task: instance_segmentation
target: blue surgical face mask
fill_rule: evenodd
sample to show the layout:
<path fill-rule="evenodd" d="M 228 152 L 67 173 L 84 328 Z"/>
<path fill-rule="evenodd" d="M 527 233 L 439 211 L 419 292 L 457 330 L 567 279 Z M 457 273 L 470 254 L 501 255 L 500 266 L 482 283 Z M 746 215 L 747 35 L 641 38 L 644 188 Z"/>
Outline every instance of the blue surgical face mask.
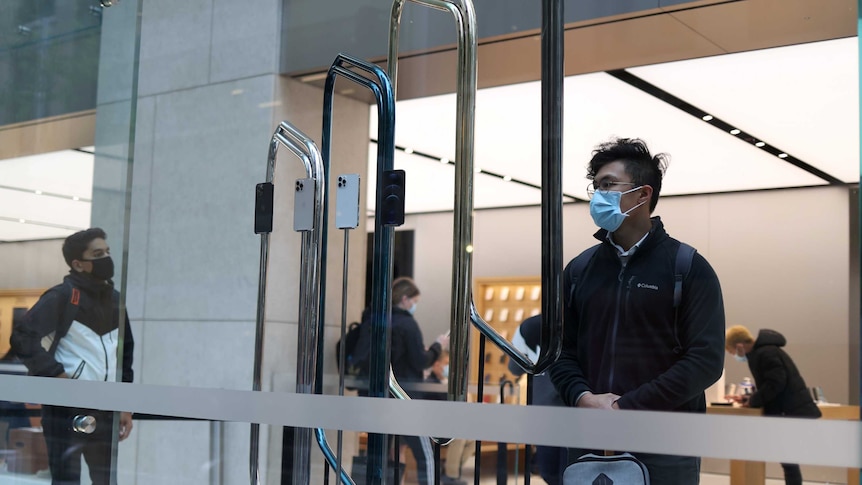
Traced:
<path fill-rule="evenodd" d="M 746 363 L 747 361 L 747 356 L 743 355 L 741 357 L 738 353 L 734 353 L 734 358 L 737 362 Z"/>
<path fill-rule="evenodd" d="M 408 310 L 408 311 L 411 315 L 415 313 L 417 306 L 416 302 L 415 304 L 414 302 L 409 309 Z"/>
<path fill-rule="evenodd" d="M 449 374 L 449 366 L 448 364 L 443 367 L 443 369 L 442 374 L 444 378 L 448 378 Z"/>
<path fill-rule="evenodd" d="M 643 186 L 639 186 L 625 192 L 613 191 L 595 191 L 590 201 L 590 213 L 594 221 L 597 226 L 610 232 L 616 231 L 631 211 L 647 202 L 645 201 L 632 207 L 624 213 L 621 210 L 620 205 L 621 197 L 626 194 L 639 190 Z"/>

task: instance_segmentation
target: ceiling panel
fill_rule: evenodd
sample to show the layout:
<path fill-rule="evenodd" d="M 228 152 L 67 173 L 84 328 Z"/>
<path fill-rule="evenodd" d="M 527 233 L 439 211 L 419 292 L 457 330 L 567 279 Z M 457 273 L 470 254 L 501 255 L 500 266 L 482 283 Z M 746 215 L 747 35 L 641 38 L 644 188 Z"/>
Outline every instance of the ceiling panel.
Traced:
<path fill-rule="evenodd" d="M 86 228 L 90 217 L 90 203 L 6 189 L 0 189 L 0 205 L 3 217 L 15 220 L 22 220 L 74 228 Z"/>
<path fill-rule="evenodd" d="M 840 173 L 847 181 L 858 180 L 858 135 L 856 77 L 849 75 L 855 67 L 840 66 L 839 70 L 828 71 L 829 66 L 856 54 L 848 50 L 827 54 L 809 45 L 792 47 L 773 62 L 745 60 L 750 54 L 729 55 L 673 63 L 673 70 L 666 65 L 632 69 L 656 85 L 696 104 L 699 99 L 729 111 L 715 114 L 736 124 L 736 118 L 760 120 L 750 126 L 738 125 L 750 133 L 766 137 L 767 141 L 812 164 L 807 153 L 842 167 Z M 584 198 L 585 167 L 596 144 L 616 136 L 643 138 L 654 152 L 669 152 L 671 161 L 662 192 L 663 196 L 822 185 L 823 180 L 605 73 L 597 73 L 566 77 L 564 101 L 564 154 L 563 193 Z M 475 167 L 537 185 L 541 183 L 541 142 L 540 83 L 534 82 L 478 90 L 477 94 Z M 396 110 L 396 145 L 436 157 L 455 158 L 455 94 L 399 101 Z M 476 193 L 485 190 L 480 206 L 478 195 L 476 207 L 512 206 L 509 187 L 516 185 L 496 178 L 476 177 Z M 421 179 L 428 186 L 451 185 L 452 168 L 423 159 L 429 165 L 423 165 Z M 450 207 L 451 191 L 429 190 L 408 211 L 422 211 Z M 797 85 L 779 80 L 788 76 L 776 67 L 784 64 L 809 65 L 808 57 L 820 73 Z M 692 73 L 714 73 L 715 77 L 702 82 Z M 372 110 L 370 137 L 376 134 L 376 113 Z M 763 53 L 763 59 L 770 59 L 775 50 Z M 696 100 L 686 98 L 687 93 L 697 93 Z M 781 114 L 782 122 L 774 121 L 776 111 Z M 434 201 L 435 196 L 445 199 L 446 203 Z M 527 192 L 538 190 L 517 186 Z"/>
<path fill-rule="evenodd" d="M 72 233 L 71 231 L 64 229 L 40 226 L 27 225 L 0 219 L 0 242 L 11 242 L 33 240 L 64 238 Z"/>
<path fill-rule="evenodd" d="M 857 35 L 857 2 L 852 0 L 750 0 L 724 3 L 700 9 L 685 9 L 667 14 L 683 23 L 694 32 L 728 52 L 739 52 Z"/>
<path fill-rule="evenodd" d="M 407 213 L 447 211 L 452 210 L 454 203 L 454 164 L 444 165 L 434 160 L 397 150 L 395 158 L 395 168 L 406 171 L 405 209 Z M 541 202 L 541 192 L 533 188 L 504 181 L 500 178 L 484 174 L 474 174 L 474 207 L 478 209 L 505 206 L 537 205 Z M 371 143 L 369 149 L 369 162 L 367 202 L 368 210 L 373 211 L 376 204 L 376 144 Z"/>
<path fill-rule="evenodd" d="M 93 172 L 93 154 L 70 150 L 24 157 L 0 160 L 0 242 L 64 237 L 76 231 L 89 227 L 90 221 Z"/>
<path fill-rule="evenodd" d="M 691 194 L 816 185 L 826 183 L 820 179 L 728 134 L 721 131 L 686 113 L 605 74 L 601 73 L 574 77 L 566 79 L 564 154 L 564 191 L 582 190 L 587 182 L 584 178 L 585 167 L 596 144 L 614 137 L 636 137 L 645 140 L 653 153 L 666 152 L 671 158 L 661 195 Z"/>
<path fill-rule="evenodd" d="M 629 69 L 632 73 L 688 102 L 790 154 L 846 182 L 857 182 L 859 178 L 859 113 L 858 38 L 849 38 Z"/>
<path fill-rule="evenodd" d="M 39 190 L 90 199 L 92 194 L 93 162 L 93 154 L 70 150 L 61 151 L 4 160 L 0 160 L 0 185 L 17 187 L 26 189 Z"/>

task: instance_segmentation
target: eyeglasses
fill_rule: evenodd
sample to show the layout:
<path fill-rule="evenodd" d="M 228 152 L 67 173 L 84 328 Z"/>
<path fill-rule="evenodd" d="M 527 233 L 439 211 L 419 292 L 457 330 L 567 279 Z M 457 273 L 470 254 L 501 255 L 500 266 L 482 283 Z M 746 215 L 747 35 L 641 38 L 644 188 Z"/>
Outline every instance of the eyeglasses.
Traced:
<path fill-rule="evenodd" d="M 595 182 L 589 183 L 586 189 L 589 198 L 591 199 L 596 191 L 607 192 L 611 190 L 613 186 L 620 185 L 626 185 L 633 186 L 637 184 L 630 182 L 621 182 L 605 179 L 599 182 Z"/>

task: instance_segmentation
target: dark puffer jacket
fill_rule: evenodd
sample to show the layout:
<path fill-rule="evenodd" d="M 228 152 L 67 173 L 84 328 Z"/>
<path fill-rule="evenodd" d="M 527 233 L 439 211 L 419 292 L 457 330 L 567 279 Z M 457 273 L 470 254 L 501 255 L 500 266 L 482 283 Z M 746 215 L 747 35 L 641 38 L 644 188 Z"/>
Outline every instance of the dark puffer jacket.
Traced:
<path fill-rule="evenodd" d="M 786 338 L 777 331 L 764 329 L 759 332 L 752 351 L 747 353 L 749 368 L 755 381 L 756 391 L 751 397 L 749 403 L 752 408 L 764 408 L 764 415 L 779 415 L 801 417 L 820 417 L 821 413 L 814 401 L 800 373 L 791 358 L 781 347 L 786 345 Z"/>

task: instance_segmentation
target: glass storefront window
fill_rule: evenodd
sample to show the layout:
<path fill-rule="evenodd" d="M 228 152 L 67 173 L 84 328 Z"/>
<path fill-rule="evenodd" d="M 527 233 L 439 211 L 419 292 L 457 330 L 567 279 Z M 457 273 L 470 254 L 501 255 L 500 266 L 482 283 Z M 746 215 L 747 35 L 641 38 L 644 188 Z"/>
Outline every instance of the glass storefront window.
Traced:
<path fill-rule="evenodd" d="M 254 232 L 255 185 L 267 180 L 268 156 L 278 124 L 285 120 L 321 149 L 325 72 L 339 51 L 385 67 L 390 2 L 359 2 L 145 2 L 122 0 L 109 7 L 77 1 L 5 2 L 0 10 L 0 168 L 0 352 L 12 362 L 0 368 L 0 431 L 1 483 L 48 483 L 50 473 L 32 450 L 45 443 L 41 407 L 94 411 L 61 416 L 62 423 L 94 415 L 110 451 L 109 469 L 121 483 L 279 483 L 310 459 L 309 482 L 322 483 L 325 465 L 313 428 L 323 426 L 328 447 L 341 443 L 343 466 L 350 473 L 370 447 L 367 433 L 481 440 L 480 461 L 461 464 L 461 479 L 469 482 L 477 468 L 484 484 L 496 479 L 496 442 L 508 443 L 509 479 L 525 471 L 523 444 L 701 457 L 700 483 L 759 483 L 784 476 L 779 463 L 801 463 L 806 482 L 858 483 L 859 452 L 859 135 L 857 7 L 853 2 L 830 0 L 828 8 L 800 0 L 783 5 L 743 2 L 567 3 L 566 8 L 562 195 L 564 263 L 595 243 L 584 170 L 594 146 L 615 136 L 643 138 L 653 151 L 672 156 L 656 210 L 671 235 L 694 246 L 711 264 L 721 282 L 727 324 L 778 331 L 824 416 L 818 420 L 764 417 L 725 398 L 758 376 L 725 352 L 724 374 L 706 391 L 707 413 L 612 412 L 527 406 L 527 381 L 512 374 L 506 355 L 471 331 L 467 403 L 365 399 L 350 384 L 342 398 L 334 351 L 341 325 L 361 321 L 372 291 L 378 150 L 384 143 L 374 102 L 364 88 L 341 78 L 334 87 L 328 181 L 315 189 L 329 200 L 325 274 L 320 276 L 322 332 L 318 346 L 299 298 L 310 290 L 308 238 L 315 231 L 303 232 L 300 183 L 309 173 L 300 156 L 282 143 L 276 156 L 265 304 L 258 329 L 262 237 Z M 507 341 L 515 338 L 518 325 L 541 309 L 541 168 L 540 5 L 477 2 L 478 65 L 471 284 L 478 311 Z M 409 2 L 403 10 L 393 163 L 405 172 L 406 222 L 394 230 L 393 275 L 414 277 L 422 294 L 410 297 L 423 348 L 445 341 L 451 318 L 454 178 L 458 168 L 455 36 L 450 16 Z M 70 267 L 61 250 L 65 237 L 92 226 L 104 228 L 114 265 L 118 333 L 94 331 L 109 338 L 104 378 L 75 382 L 21 376 L 27 369 L 9 353 L 13 328 L 28 324 L 27 311 L 69 272 L 95 273 L 96 246 Z M 338 176 L 359 174 L 358 229 L 337 227 Z M 300 347 L 321 355 L 322 367 L 299 361 Z M 414 458 L 407 459 L 406 482 L 421 483 Z M 123 441 L 124 411 L 139 415 Z M 309 384 L 296 376 L 298 367 L 321 396 L 300 395 Z M 431 388 L 404 381 L 414 398 Z M 252 446 L 250 423 L 260 424 Z M 498 388 L 509 379 L 510 395 Z"/>

